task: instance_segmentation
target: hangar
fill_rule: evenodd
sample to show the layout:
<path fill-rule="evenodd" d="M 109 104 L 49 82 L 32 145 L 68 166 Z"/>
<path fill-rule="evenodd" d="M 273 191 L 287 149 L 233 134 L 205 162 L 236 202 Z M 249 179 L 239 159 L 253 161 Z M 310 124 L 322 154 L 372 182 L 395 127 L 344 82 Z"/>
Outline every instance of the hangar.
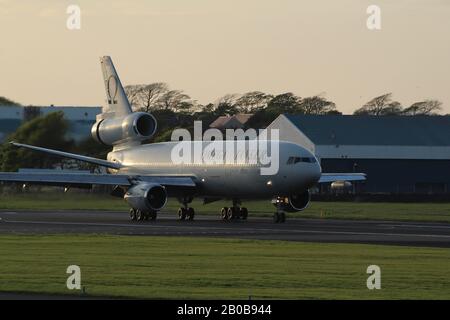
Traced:
<path fill-rule="evenodd" d="M 269 125 L 267 129 L 279 129 L 280 139 L 294 142 L 307 148 L 315 154 L 321 163 L 324 172 L 363 172 L 367 174 L 368 180 L 357 188 L 356 192 L 394 194 L 450 194 L 450 116 L 373 116 L 327 115 L 320 116 L 310 115 L 296 115 L 282 114 Z"/>

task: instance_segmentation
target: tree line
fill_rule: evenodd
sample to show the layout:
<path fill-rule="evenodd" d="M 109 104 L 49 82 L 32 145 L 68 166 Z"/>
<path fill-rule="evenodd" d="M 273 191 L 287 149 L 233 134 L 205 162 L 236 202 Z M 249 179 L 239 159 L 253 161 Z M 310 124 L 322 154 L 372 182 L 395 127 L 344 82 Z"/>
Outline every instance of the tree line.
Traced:
<path fill-rule="evenodd" d="M 139 85 L 127 86 L 125 89 L 134 110 L 152 113 L 158 121 L 158 132 L 149 142 L 170 141 L 172 131 L 176 128 L 184 128 L 192 131 L 195 119 L 203 122 L 203 129 L 207 129 L 212 122 L 220 116 L 231 115 L 238 113 L 249 113 L 254 114 L 245 125 L 249 128 L 264 128 L 282 113 L 288 113 L 318 115 L 341 115 L 333 101 L 327 99 L 323 94 L 310 97 L 300 97 L 291 92 L 274 95 L 268 94 L 258 91 L 249 92 L 241 95 L 235 94 L 228 94 L 213 102 L 202 106 L 181 90 L 171 90 L 166 83 L 155 83 L 148 85 Z M 7 142 L 14 141 L 93 156 L 99 158 L 105 158 L 106 154 L 110 151 L 109 147 L 99 145 L 90 137 L 83 141 L 77 143 L 67 137 L 68 123 L 62 112 L 51 113 L 45 116 L 33 116 L 34 112 L 29 112 L 22 125 L 4 141 L 0 148 L 0 171 L 14 171 L 20 168 L 49 168 L 59 165 L 66 168 L 71 166 L 70 162 L 52 157 L 43 157 L 38 153 L 13 147 Z M 406 107 L 393 99 L 392 92 L 374 98 L 355 111 L 353 115 L 372 115 L 376 116 L 397 115 L 425 115 L 430 116 L 438 114 L 442 111 L 442 103 L 436 100 L 427 100 L 416 102 Z M 1 97 L 0 105 L 20 105 L 11 100 Z M 94 169 L 91 165 L 78 164 L 78 168 L 89 169 Z"/>
<path fill-rule="evenodd" d="M 242 94 L 228 94 L 217 99 L 214 103 L 210 103 L 203 105 L 194 100 L 182 90 L 171 90 L 167 84 L 158 82 L 147 85 L 130 85 L 125 87 L 125 91 L 134 110 L 136 111 L 153 112 L 159 110 L 170 110 L 176 112 L 194 113 L 197 112 L 214 112 L 222 114 L 253 113 L 269 108 L 280 108 L 280 112 L 293 112 L 309 114 L 341 114 L 336 109 L 335 103 L 326 99 L 321 95 L 306 98 L 302 98 L 292 93 L 285 93 L 277 95 L 268 94 L 260 91 L 253 91 Z"/>
<path fill-rule="evenodd" d="M 171 90 L 166 83 L 159 82 L 146 85 L 130 85 L 124 88 L 134 111 L 152 112 L 158 110 L 170 110 L 176 112 L 194 113 L 200 111 L 213 112 L 224 114 L 249 113 L 253 114 L 264 110 L 293 113 L 319 115 L 333 114 L 338 115 L 343 113 L 338 111 L 334 102 L 326 99 L 323 94 L 310 97 L 301 97 L 290 92 L 274 95 L 258 91 L 253 91 L 242 94 L 228 94 L 219 98 L 213 103 L 203 105 L 194 100 L 182 90 Z M 442 103 L 437 100 L 429 99 L 416 102 L 409 106 L 403 106 L 400 102 L 393 100 L 392 93 L 386 93 L 372 99 L 354 111 L 353 115 L 438 115 L 442 110 Z"/>
<path fill-rule="evenodd" d="M 171 115 L 179 120 L 183 118 L 195 118 L 202 121 L 207 126 L 219 116 L 232 115 L 239 113 L 253 114 L 247 125 L 256 128 L 267 127 L 279 114 L 286 113 L 313 115 L 342 115 L 334 102 L 328 99 L 322 94 L 309 97 L 301 97 L 291 92 L 283 93 L 276 95 L 269 94 L 259 91 L 253 91 L 242 94 L 228 94 L 219 98 L 215 102 L 204 105 L 200 104 L 183 91 L 179 90 L 171 90 L 167 84 L 159 82 L 146 85 L 129 85 L 124 88 L 134 110 L 148 112 L 167 117 Z M 393 100 L 393 93 L 387 93 L 372 99 L 354 111 L 354 115 L 388 116 L 401 115 L 413 116 L 422 115 L 438 115 L 442 110 L 442 103 L 437 100 L 429 99 L 416 102 L 409 106 L 403 106 L 400 102 Z M 182 125 L 185 121 L 177 121 Z"/>

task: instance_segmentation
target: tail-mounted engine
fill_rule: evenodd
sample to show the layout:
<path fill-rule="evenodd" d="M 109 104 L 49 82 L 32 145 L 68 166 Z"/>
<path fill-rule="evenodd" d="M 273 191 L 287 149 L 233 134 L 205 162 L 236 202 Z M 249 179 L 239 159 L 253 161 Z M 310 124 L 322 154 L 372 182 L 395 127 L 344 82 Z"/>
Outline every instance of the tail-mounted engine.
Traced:
<path fill-rule="evenodd" d="M 106 118 L 98 120 L 93 126 L 91 130 L 92 136 L 96 141 L 106 145 L 113 146 L 133 141 L 140 142 L 151 138 L 155 134 L 157 127 L 157 121 L 152 115 L 142 112 L 136 112 L 117 118 Z"/>

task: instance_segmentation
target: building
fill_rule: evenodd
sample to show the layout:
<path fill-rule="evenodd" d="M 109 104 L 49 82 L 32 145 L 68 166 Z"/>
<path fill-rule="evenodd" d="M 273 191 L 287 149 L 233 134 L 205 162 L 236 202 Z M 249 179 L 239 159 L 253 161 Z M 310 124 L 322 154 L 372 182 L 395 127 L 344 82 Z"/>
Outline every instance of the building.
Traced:
<path fill-rule="evenodd" d="M 50 106 L 32 107 L 10 106 L 0 106 L 0 142 L 3 142 L 6 137 L 13 132 L 26 120 L 37 116 L 46 115 L 52 112 L 62 111 L 69 124 L 68 137 L 76 141 L 80 141 L 90 136 L 91 127 L 96 122 L 96 115 L 102 112 L 102 107 L 86 107 Z"/>
<path fill-rule="evenodd" d="M 251 114 L 236 114 L 238 115 L 228 116 L 222 116 L 218 117 L 215 121 L 210 124 L 210 128 L 215 128 L 220 130 L 229 129 L 243 129 L 248 121 L 253 115 Z"/>
<path fill-rule="evenodd" d="M 307 148 L 317 156 L 321 163 L 323 172 L 362 172 L 367 174 L 367 180 L 360 190 L 371 193 L 416 193 L 425 194 L 450 193 L 450 116 L 444 116 L 328 116 L 292 115 L 281 115 L 269 125 L 268 129 L 279 129 L 280 139 L 294 142 Z"/>

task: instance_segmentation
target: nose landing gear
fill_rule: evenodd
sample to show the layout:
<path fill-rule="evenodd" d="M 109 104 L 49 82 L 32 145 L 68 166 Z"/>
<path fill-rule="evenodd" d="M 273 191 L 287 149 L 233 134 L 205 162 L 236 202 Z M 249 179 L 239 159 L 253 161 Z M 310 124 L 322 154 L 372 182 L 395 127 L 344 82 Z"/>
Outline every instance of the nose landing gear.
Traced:
<path fill-rule="evenodd" d="M 285 202 L 286 201 L 285 198 L 281 197 L 277 197 L 277 198 L 272 200 L 272 202 L 276 207 L 276 211 L 273 216 L 273 222 L 276 223 L 284 223 L 286 220 L 286 216 L 284 211 L 283 210 L 283 205 Z"/>
<path fill-rule="evenodd" d="M 285 212 L 278 212 L 278 211 L 274 213 L 273 218 L 274 223 L 284 223 L 286 220 Z"/>

